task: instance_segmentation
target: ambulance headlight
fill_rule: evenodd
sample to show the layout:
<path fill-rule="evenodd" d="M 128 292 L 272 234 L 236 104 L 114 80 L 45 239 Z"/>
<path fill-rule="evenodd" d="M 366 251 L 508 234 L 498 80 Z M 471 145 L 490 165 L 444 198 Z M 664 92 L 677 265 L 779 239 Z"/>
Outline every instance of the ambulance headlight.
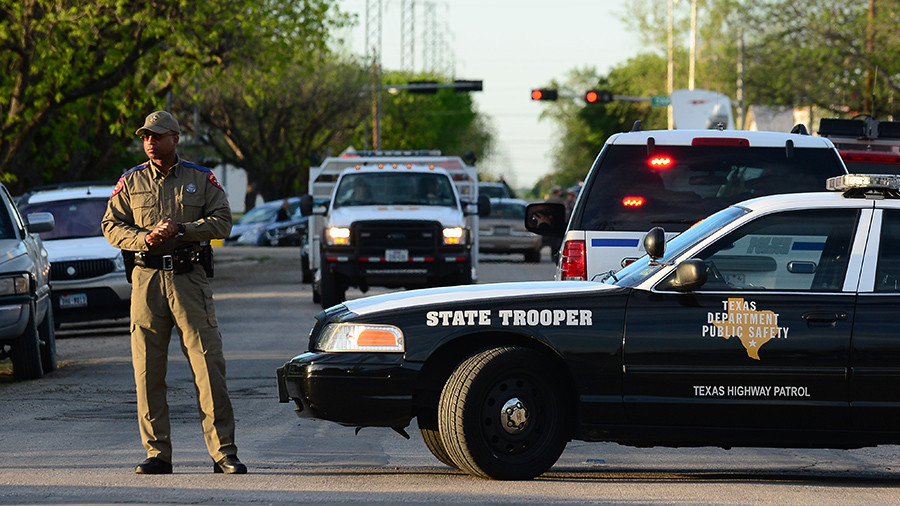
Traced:
<path fill-rule="evenodd" d="M 326 230 L 325 238 L 328 245 L 337 246 L 350 246 L 350 229 L 343 227 L 331 227 Z"/>
<path fill-rule="evenodd" d="M 461 227 L 452 227 L 448 228 L 443 228 L 443 245 L 460 245 L 465 244 L 465 230 Z"/>
<path fill-rule="evenodd" d="M 326 325 L 317 341 L 317 347 L 319 351 L 330 352 L 404 352 L 405 348 L 403 334 L 399 328 L 389 325 L 339 323 Z"/>

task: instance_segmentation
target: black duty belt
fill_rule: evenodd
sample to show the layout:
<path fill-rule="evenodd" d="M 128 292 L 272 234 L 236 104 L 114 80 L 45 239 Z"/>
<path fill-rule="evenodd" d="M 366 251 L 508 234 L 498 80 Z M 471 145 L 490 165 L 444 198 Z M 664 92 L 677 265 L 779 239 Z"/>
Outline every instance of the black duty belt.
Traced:
<path fill-rule="evenodd" d="M 201 262 L 199 251 L 192 246 L 188 246 L 175 249 L 172 254 L 156 255 L 150 254 L 146 252 L 137 252 L 135 255 L 135 264 L 147 268 L 151 268 L 166 271 L 172 271 L 176 274 L 187 273 L 193 271 L 193 264 Z"/>

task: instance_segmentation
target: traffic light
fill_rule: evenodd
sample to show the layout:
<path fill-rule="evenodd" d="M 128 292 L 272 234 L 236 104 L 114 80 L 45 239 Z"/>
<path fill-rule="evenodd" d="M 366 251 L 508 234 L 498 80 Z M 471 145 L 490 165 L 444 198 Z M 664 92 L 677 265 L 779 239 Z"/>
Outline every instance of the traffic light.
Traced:
<path fill-rule="evenodd" d="M 409 93 L 418 94 L 436 94 L 439 87 L 437 81 L 426 81 L 412 81 L 407 85 L 407 89 Z"/>
<path fill-rule="evenodd" d="M 455 80 L 452 87 L 456 92 L 468 92 L 483 91 L 483 80 Z"/>
<path fill-rule="evenodd" d="M 600 90 L 589 90 L 584 94 L 584 99 L 587 104 L 603 103 L 607 103 L 613 101 L 613 95 L 611 92 Z"/>
<path fill-rule="evenodd" d="M 531 100 L 549 100 L 554 101 L 558 99 L 558 90 L 554 89 L 533 89 L 531 92 Z"/>

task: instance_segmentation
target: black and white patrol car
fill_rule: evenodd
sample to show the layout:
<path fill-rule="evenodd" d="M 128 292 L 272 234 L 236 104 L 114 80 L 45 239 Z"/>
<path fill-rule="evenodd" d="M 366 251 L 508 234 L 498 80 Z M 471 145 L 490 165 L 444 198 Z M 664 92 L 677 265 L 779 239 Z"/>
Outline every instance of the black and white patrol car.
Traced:
<path fill-rule="evenodd" d="M 441 462 L 477 476 L 498 479 L 531 479 L 553 466 L 569 440 L 610 441 L 633 446 L 677 446 L 850 448 L 900 443 L 900 336 L 896 329 L 896 309 L 900 301 L 900 176 L 845 175 L 828 180 L 829 192 L 767 196 L 745 201 L 719 211 L 665 243 L 663 229 L 652 229 L 643 240 L 648 254 L 602 281 L 557 281 L 491 284 L 400 292 L 344 302 L 320 313 L 309 337 L 309 351 L 293 358 L 277 371 L 280 402 L 295 402 L 298 416 L 334 421 L 345 426 L 390 426 L 402 434 L 415 416 L 426 445 Z"/>

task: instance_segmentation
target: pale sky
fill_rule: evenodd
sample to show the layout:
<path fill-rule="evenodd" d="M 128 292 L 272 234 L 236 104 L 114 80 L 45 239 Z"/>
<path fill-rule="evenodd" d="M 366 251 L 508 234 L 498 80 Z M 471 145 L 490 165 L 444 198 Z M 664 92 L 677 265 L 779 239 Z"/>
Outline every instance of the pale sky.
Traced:
<path fill-rule="evenodd" d="M 546 103 L 530 100 L 530 91 L 554 80 L 563 80 L 570 71 L 577 68 L 594 67 L 602 74 L 637 54 L 641 49 L 637 35 L 627 31 L 621 19 L 626 8 L 623 0 L 453 0 L 433 2 L 437 20 L 453 53 L 455 79 L 483 80 L 483 91 L 474 93 L 477 109 L 491 119 L 496 135 L 496 156 L 489 160 L 481 160 L 476 164 L 496 174 L 501 174 L 514 188 L 529 188 L 552 169 L 549 154 L 559 132 L 549 120 L 538 121 L 538 117 Z M 385 70 L 399 70 L 401 65 L 401 0 L 383 0 L 381 60 Z M 342 10 L 358 14 L 359 26 L 346 36 L 354 54 L 365 54 L 366 0 L 339 0 Z M 424 0 L 416 0 L 414 71 L 421 71 L 423 63 Z M 390 149 L 389 140 L 384 139 L 381 148 Z"/>

